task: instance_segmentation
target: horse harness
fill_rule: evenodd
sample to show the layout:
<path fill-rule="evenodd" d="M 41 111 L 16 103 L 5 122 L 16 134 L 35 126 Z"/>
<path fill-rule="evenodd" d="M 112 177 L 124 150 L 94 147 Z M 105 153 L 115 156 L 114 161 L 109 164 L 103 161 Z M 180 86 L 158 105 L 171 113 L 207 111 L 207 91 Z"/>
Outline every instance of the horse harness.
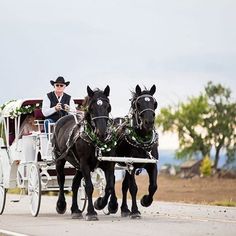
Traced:
<path fill-rule="evenodd" d="M 150 111 L 154 113 L 155 115 L 155 110 L 150 108 L 147 108 L 140 111 L 138 111 L 138 104 L 137 106 L 139 99 L 144 98 L 145 101 L 148 102 L 150 101 L 150 97 L 155 103 L 156 101 L 156 99 L 151 95 L 147 94 L 143 94 L 143 95 L 138 96 L 136 99 L 132 100 L 132 104 L 134 104 L 134 108 L 133 110 L 131 105 L 130 115 L 131 114 L 132 116 L 132 113 L 135 117 L 137 125 L 141 128 L 142 124 L 142 122 L 140 118 L 141 118 L 141 114 L 147 111 Z M 140 119 L 140 123 L 139 121 Z"/>
<path fill-rule="evenodd" d="M 54 161 L 58 161 L 64 159 L 72 164 L 76 169 L 80 169 L 80 163 L 76 157 L 73 150 L 73 147 L 77 140 L 80 138 L 84 141 L 89 145 L 93 145 L 95 148 L 95 157 L 101 156 L 102 155 L 103 147 L 100 147 L 99 144 L 98 144 L 87 130 L 89 125 L 87 121 L 83 118 L 79 120 L 75 114 L 73 114 L 75 120 L 75 124 L 70 131 L 68 139 L 66 143 L 66 150 L 62 153 L 58 151 L 57 150 L 57 154 L 60 156 Z M 110 130 L 105 141 L 105 142 L 109 142 L 113 136 Z M 95 117 L 92 117 L 92 120 L 98 119 L 105 118 L 109 119 L 109 117 L 105 116 L 99 116 Z M 72 156 L 67 154 L 72 154 Z M 106 146 L 106 144 L 103 145 Z"/>
<path fill-rule="evenodd" d="M 147 94 L 143 94 L 132 100 L 132 104 L 134 105 L 134 108 L 131 107 L 125 126 L 125 132 L 123 132 L 123 136 L 120 138 L 122 138 L 129 144 L 134 147 L 142 149 L 149 153 L 149 157 L 151 151 L 154 146 L 154 145 L 158 144 L 159 138 L 158 134 L 155 129 L 152 130 L 152 134 L 148 138 L 148 140 L 144 140 L 136 134 L 135 130 L 136 128 L 140 128 L 141 130 L 142 125 L 141 114 L 147 111 L 152 111 L 155 115 L 155 110 L 150 108 L 147 108 L 140 111 L 138 111 L 138 103 L 139 99 L 144 98 L 145 101 L 148 102 L 152 99 L 155 103 L 156 102 L 155 98 L 151 95 Z M 133 123 L 132 117 L 135 117 L 136 125 L 135 127 Z"/>
<path fill-rule="evenodd" d="M 105 144 L 101 144 L 98 140 L 91 137 L 91 133 L 88 132 L 87 129 L 89 125 L 87 121 L 83 118 L 78 120 L 77 116 L 73 115 L 75 120 L 75 124 L 70 132 L 68 140 L 66 144 L 67 148 L 65 152 L 62 153 L 58 152 L 59 158 L 56 159 L 56 161 L 60 160 L 64 158 L 72 164 L 76 169 L 80 169 L 80 164 L 75 155 L 72 148 L 76 141 L 80 138 L 90 145 L 93 145 L 95 148 L 95 157 L 101 156 L 103 151 L 110 151 L 112 147 L 116 146 L 117 143 L 123 140 L 125 140 L 128 144 L 132 146 L 146 151 L 147 155 L 150 159 L 154 158 L 151 153 L 152 149 L 158 142 L 159 138 L 158 134 L 155 129 L 153 129 L 149 139 L 144 141 L 137 137 L 135 131 L 135 127 L 133 127 L 132 117 L 134 114 L 138 127 L 141 127 L 142 123 L 138 121 L 142 113 L 146 111 L 151 111 L 154 113 L 156 112 L 150 108 L 144 109 L 138 113 L 137 104 L 138 100 L 142 98 L 146 101 L 150 101 L 150 98 L 157 102 L 153 96 L 145 94 L 138 97 L 133 101 L 135 109 L 132 109 L 129 114 L 126 118 L 125 122 L 114 129 L 110 127 L 107 137 L 105 141 Z M 96 119 L 106 118 L 109 119 L 109 116 L 99 116 L 95 117 L 91 117 L 91 121 L 94 121 Z M 111 147 L 108 147 L 108 150 L 104 150 L 109 142 L 113 141 Z M 120 130 L 124 130 L 119 136 L 113 133 Z M 102 100 L 98 98 L 97 105 L 102 104 Z M 116 136 L 116 140 L 114 142 L 114 136 Z M 71 152 L 72 156 L 67 154 Z"/>

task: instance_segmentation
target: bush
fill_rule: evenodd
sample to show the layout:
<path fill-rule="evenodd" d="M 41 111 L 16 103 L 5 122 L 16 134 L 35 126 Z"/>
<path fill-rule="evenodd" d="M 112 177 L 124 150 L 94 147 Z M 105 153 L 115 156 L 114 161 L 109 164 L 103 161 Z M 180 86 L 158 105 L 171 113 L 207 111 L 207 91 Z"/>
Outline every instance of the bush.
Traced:
<path fill-rule="evenodd" d="M 210 156 L 205 156 L 202 161 L 200 168 L 200 172 L 202 176 L 210 176 L 212 173 L 212 163 L 210 158 L 208 157 Z"/>

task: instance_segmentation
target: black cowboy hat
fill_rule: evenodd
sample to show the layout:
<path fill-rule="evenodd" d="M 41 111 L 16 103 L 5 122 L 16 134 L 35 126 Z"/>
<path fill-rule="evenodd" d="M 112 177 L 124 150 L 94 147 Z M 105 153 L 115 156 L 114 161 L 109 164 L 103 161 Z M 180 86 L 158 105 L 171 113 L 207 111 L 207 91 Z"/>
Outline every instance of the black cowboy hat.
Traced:
<path fill-rule="evenodd" d="M 52 86 L 53 84 L 53 87 L 55 83 L 64 84 L 67 86 L 71 83 L 69 81 L 65 82 L 64 78 L 61 76 L 59 76 L 56 80 L 56 81 L 51 80 L 50 82 Z"/>

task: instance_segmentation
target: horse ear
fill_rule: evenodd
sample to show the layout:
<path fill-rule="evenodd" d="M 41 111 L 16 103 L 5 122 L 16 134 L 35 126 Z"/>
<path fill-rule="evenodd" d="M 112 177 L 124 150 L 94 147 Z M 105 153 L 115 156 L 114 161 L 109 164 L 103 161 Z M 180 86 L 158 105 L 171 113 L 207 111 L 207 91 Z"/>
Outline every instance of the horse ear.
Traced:
<path fill-rule="evenodd" d="M 156 87 L 157 86 L 153 85 L 150 90 L 150 94 L 153 95 L 154 95 L 154 94 L 156 91 Z"/>
<path fill-rule="evenodd" d="M 94 94 L 93 90 L 88 86 L 87 87 L 87 92 L 89 97 L 92 97 Z"/>
<path fill-rule="evenodd" d="M 141 93 L 141 89 L 139 85 L 137 85 L 135 90 L 137 95 L 140 95 Z"/>
<path fill-rule="evenodd" d="M 104 93 L 104 95 L 108 97 L 110 92 L 110 88 L 109 85 L 107 85 L 103 93 Z"/>

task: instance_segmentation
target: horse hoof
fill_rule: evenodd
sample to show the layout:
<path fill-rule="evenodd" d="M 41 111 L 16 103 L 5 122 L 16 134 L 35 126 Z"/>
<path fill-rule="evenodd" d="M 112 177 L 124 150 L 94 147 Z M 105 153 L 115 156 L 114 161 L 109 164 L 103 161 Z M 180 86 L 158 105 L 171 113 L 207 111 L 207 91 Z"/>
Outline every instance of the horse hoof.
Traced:
<path fill-rule="evenodd" d="M 131 212 L 130 214 L 130 211 L 122 211 L 121 213 L 121 217 L 126 217 L 130 216 Z"/>
<path fill-rule="evenodd" d="M 97 215 L 86 215 L 86 219 L 85 217 L 86 221 L 98 221 L 98 219 Z"/>
<path fill-rule="evenodd" d="M 112 204 L 114 205 L 109 204 L 108 206 L 108 210 L 110 214 L 114 214 L 117 213 L 118 209 L 118 203 L 114 204 L 116 205 Z"/>
<path fill-rule="evenodd" d="M 58 204 L 57 202 L 57 205 L 56 210 L 58 214 L 64 214 L 66 211 L 66 202 L 63 202 L 63 204 Z"/>
<path fill-rule="evenodd" d="M 82 213 L 72 213 L 71 215 L 72 219 L 83 219 L 83 217 Z"/>
<path fill-rule="evenodd" d="M 139 212 L 135 213 L 131 213 L 130 216 L 131 219 L 140 219 L 141 217 L 141 213 Z"/>
<path fill-rule="evenodd" d="M 152 203 L 153 199 L 148 196 L 149 195 L 144 195 L 141 200 L 140 202 L 142 206 L 147 207 L 149 207 Z"/>
<path fill-rule="evenodd" d="M 101 210 L 105 207 L 102 206 L 102 199 L 100 196 L 94 203 L 94 208 L 97 210 Z"/>

